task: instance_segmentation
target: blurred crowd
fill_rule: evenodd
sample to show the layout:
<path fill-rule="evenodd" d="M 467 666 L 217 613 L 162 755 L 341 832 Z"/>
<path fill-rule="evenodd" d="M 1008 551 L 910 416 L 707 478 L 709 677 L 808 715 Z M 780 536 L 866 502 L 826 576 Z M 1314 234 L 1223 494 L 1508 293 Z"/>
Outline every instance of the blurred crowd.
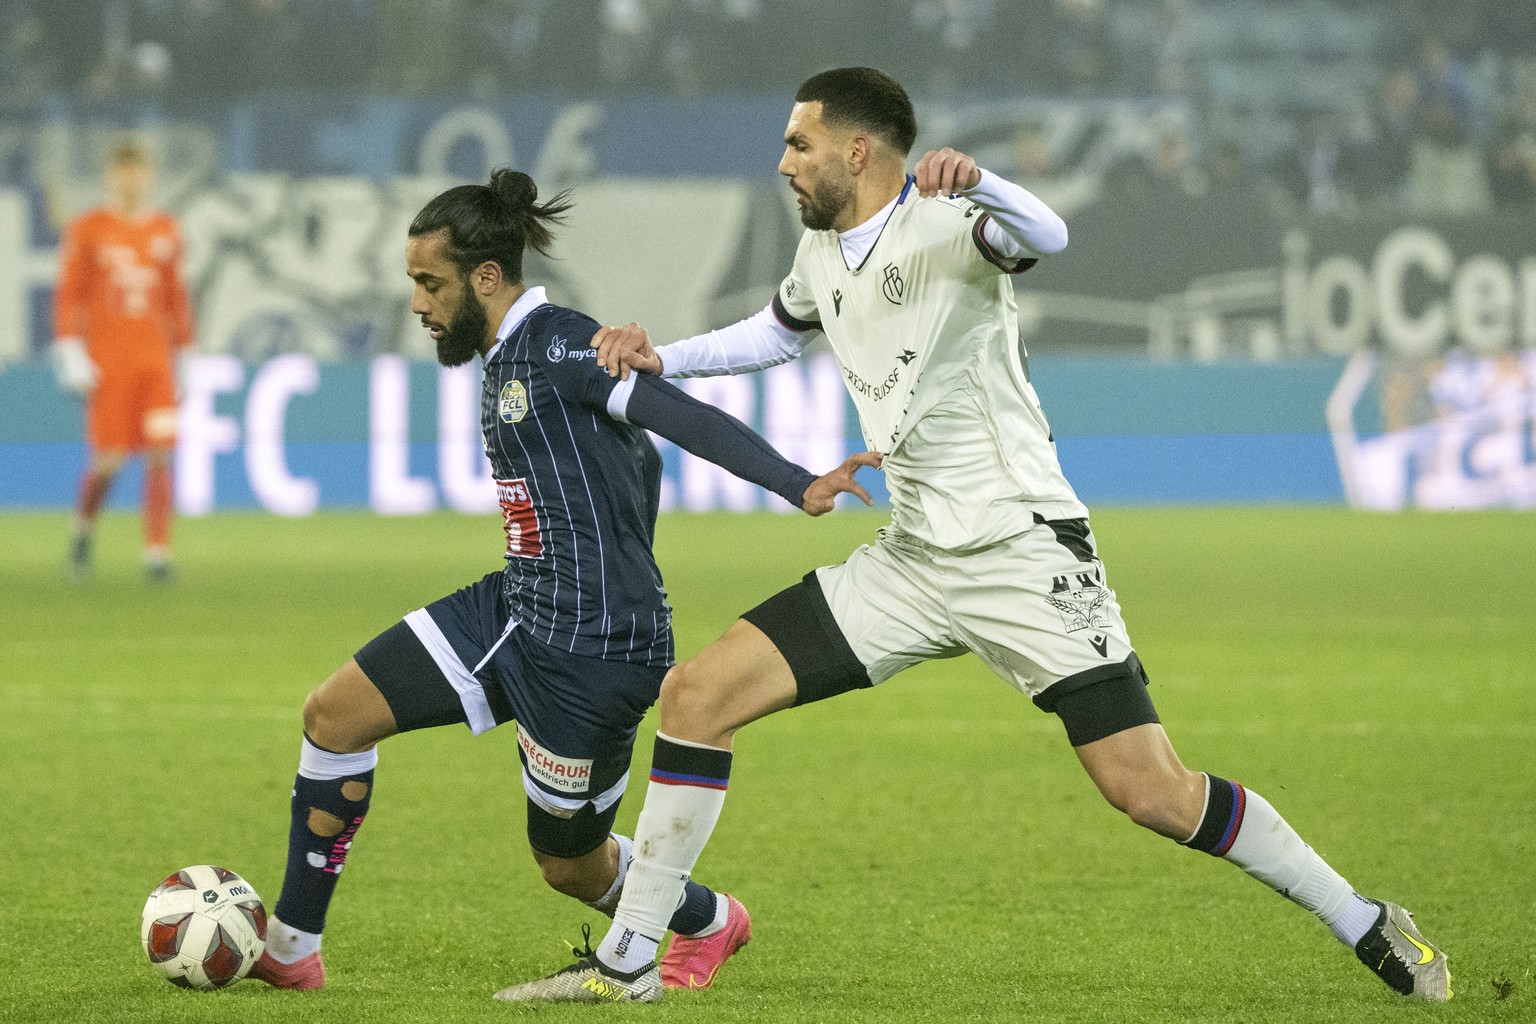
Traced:
<path fill-rule="evenodd" d="M 136 98 L 193 106 L 276 92 L 373 93 L 459 97 L 534 91 L 568 95 L 785 93 L 816 68 L 862 62 L 891 70 L 916 96 L 1158 96 L 1188 105 L 1193 116 L 1156 131 L 1144 154 L 1114 169 L 1122 187 L 1195 193 L 1258 190 L 1290 208 L 1322 213 L 1405 204 L 1423 213 L 1475 213 L 1507 208 L 1536 214 L 1536 2 L 1465 0 L 1454 5 L 1420 0 L 779 0 L 0 0 L 0 113 L 20 111 L 60 94 L 85 103 Z M 1047 147 L 1026 157 L 1047 175 L 1054 155 Z"/>
<path fill-rule="evenodd" d="M 1283 139 L 1267 149 L 1253 140 L 1218 101 L 1206 104 L 1195 118 L 1206 130 L 1198 134 L 1186 119 L 1170 118 L 1151 125 L 1148 145 L 1110 170 L 1107 187 L 1132 195 L 1262 197 L 1286 213 L 1331 214 L 1388 211 L 1429 216 L 1455 216 L 1510 212 L 1536 221 L 1536 48 L 1500 69 L 1496 88 L 1474 88 L 1473 64 L 1455 53 L 1440 34 L 1428 33 L 1413 56 L 1384 66 L 1358 94 L 1299 103 L 1288 112 Z M 1036 173 L 1048 179 L 1054 170 L 1047 159 Z"/>
<path fill-rule="evenodd" d="M 223 100 L 270 91 L 309 91 L 373 87 L 380 58 L 379 16 L 384 5 L 371 0 L 2 0 L 9 13 L 0 26 L 0 87 L 10 108 L 62 92 L 88 101 L 126 98 Z"/>

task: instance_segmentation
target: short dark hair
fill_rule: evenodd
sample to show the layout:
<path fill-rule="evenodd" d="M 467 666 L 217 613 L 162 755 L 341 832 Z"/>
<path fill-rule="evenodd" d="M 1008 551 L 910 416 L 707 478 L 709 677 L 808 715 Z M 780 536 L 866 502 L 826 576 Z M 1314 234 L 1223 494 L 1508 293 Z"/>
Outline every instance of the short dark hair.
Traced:
<path fill-rule="evenodd" d="M 412 221 L 408 233 L 412 237 L 443 230 L 447 232 L 446 254 L 464 276 L 486 261 L 497 262 L 509 281 L 522 281 L 522 261 L 525 248 L 530 247 L 547 256 L 554 237 L 549 226 L 560 221 L 572 206 L 567 189 L 542 206 L 537 203 L 538 189 L 528 174 L 503 167 L 494 171 L 487 185 L 461 185 L 448 189 L 429 201 Z"/>
<path fill-rule="evenodd" d="M 822 120 L 869 131 L 896 149 L 904 156 L 911 150 L 917 131 L 913 106 L 903 87 L 883 71 L 867 67 L 829 69 L 811 77 L 801 85 L 795 96 L 796 102 L 822 102 Z"/>

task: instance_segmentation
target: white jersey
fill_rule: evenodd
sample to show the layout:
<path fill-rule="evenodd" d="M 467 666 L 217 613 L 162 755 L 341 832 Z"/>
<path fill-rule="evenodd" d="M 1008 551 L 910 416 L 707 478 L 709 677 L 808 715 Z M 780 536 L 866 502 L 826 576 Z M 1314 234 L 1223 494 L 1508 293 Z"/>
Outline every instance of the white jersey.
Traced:
<path fill-rule="evenodd" d="M 921 199 L 910 182 L 890 207 L 878 238 L 860 265 L 848 266 L 836 231 L 806 231 L 792 267 L 775 297 L 774 310 L 789 328 L 824 330 L 839 361 L 870 449 L 887 453 L 884 465 L 896 527 L 924 542 L 950 551 L 979 547 L 1014 536 L 1033 525 L 1033 512 L 1046 519 L 1081 518 L 1087 514 L 1059 467 L 1052 435 L 1027 374 L 1009 273 L 1021 273 L 1036 261 L 999 258 L 982 233 L 989 214 L 965 197 Z"/>
<path fill-rule="evenodd" d="M 874 217 L 847 232 L 806 231 L 792 268 L 769 306 L 751 319 L 659 348 L 667 377 L 705 376 L 758 370 L 796 358 L 816 329 L 826 333 L 840 364 L 869 449 L 883 452 L 895 527 L 931 546 L 960 551 L 993 544 L 1028 530 L 1036 514 L 1046 520 L 1082 518 L 1088 515 L 1060 470 L 1053 439 L 1027 375 L 1008 273 L 1022 273 L 1035 263 L 1032 253 L 1061 251 L 1067 241 L 1061 220 L 1029 192 L 983 172 L 978 186 L 959 197 L 921 199 L 909 178 L 905 189 Z"/>

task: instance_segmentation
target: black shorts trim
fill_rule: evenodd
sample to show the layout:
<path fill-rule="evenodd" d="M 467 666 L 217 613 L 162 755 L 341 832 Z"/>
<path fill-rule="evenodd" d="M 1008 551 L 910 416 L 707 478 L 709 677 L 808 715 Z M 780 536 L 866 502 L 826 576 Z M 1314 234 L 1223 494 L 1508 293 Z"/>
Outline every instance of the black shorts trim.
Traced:
<path fill-rule="evenodd" d="M 570 859 L 585 856 L 602 846 L 610 834 L 618 811 L 620 801 L 616 801 L 603 812 L 596 811 L 594 804 L 589 801 L 569 818 L 562 818 L 550 813 L 532 800 L 527 799 L 527 833 L 530 846 L 535 850 L 546 855 Z"/>
<path fill-rule="evenodd" d="M 773 596 L 740 617 L 765 633 L 788 662 L 796 680 L 797 692 L 795 707 L 872 685 L 867 673 L 838 626 L 814 570 L 800 582 Z"/>
<path fill-rule="evenodd" d="M 1094 562 L 1096 557 L 1090 534 L 1090 530 L 1086 519 L 1047 520 L 1035 512 L 1032 517 L 1037 525 L 1045 525 L 1051 529 L 1058 543 L 1070 551 L 1079 562 Z"/>
<path fill-rule="evenodd" d="M 1072 747 L 1081 746 L 1136 726 L 1160 722 L 1147 689 L 1150 682 L 1137 656 L 1133 651 L 1124 662 L 1093 669 L 1060 680 L 1032 699 L 1041 709 L 1058 715 L 1064 723 Z"/>

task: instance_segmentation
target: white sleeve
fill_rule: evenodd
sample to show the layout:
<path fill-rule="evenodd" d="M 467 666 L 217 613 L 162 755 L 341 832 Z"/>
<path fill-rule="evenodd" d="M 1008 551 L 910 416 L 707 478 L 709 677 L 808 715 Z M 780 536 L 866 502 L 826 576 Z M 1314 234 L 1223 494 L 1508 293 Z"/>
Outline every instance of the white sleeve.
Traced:
<path fill-rule="evenodd" d="M 1065 250 L 1068 238 L 1066 225 L 1059 216 L 1029 190 L 979 168 L 980 180 L 975 187 L 960 194 L 991 215 L 982 228 L 986 241 L 1001 256 L 1012 258 L 1024 256 L 1052 255 Z"/>
<path fill-rule="evenodd" d="M 693 377 L 752 372 L 790 361 L 799 356 L 816 331 L 796 332 L 783 325 L 775 315 L 770 305 L 752 316 L 721 329 L 658 347 L 656 351 L 663 361 L 663 377 Z"/>

